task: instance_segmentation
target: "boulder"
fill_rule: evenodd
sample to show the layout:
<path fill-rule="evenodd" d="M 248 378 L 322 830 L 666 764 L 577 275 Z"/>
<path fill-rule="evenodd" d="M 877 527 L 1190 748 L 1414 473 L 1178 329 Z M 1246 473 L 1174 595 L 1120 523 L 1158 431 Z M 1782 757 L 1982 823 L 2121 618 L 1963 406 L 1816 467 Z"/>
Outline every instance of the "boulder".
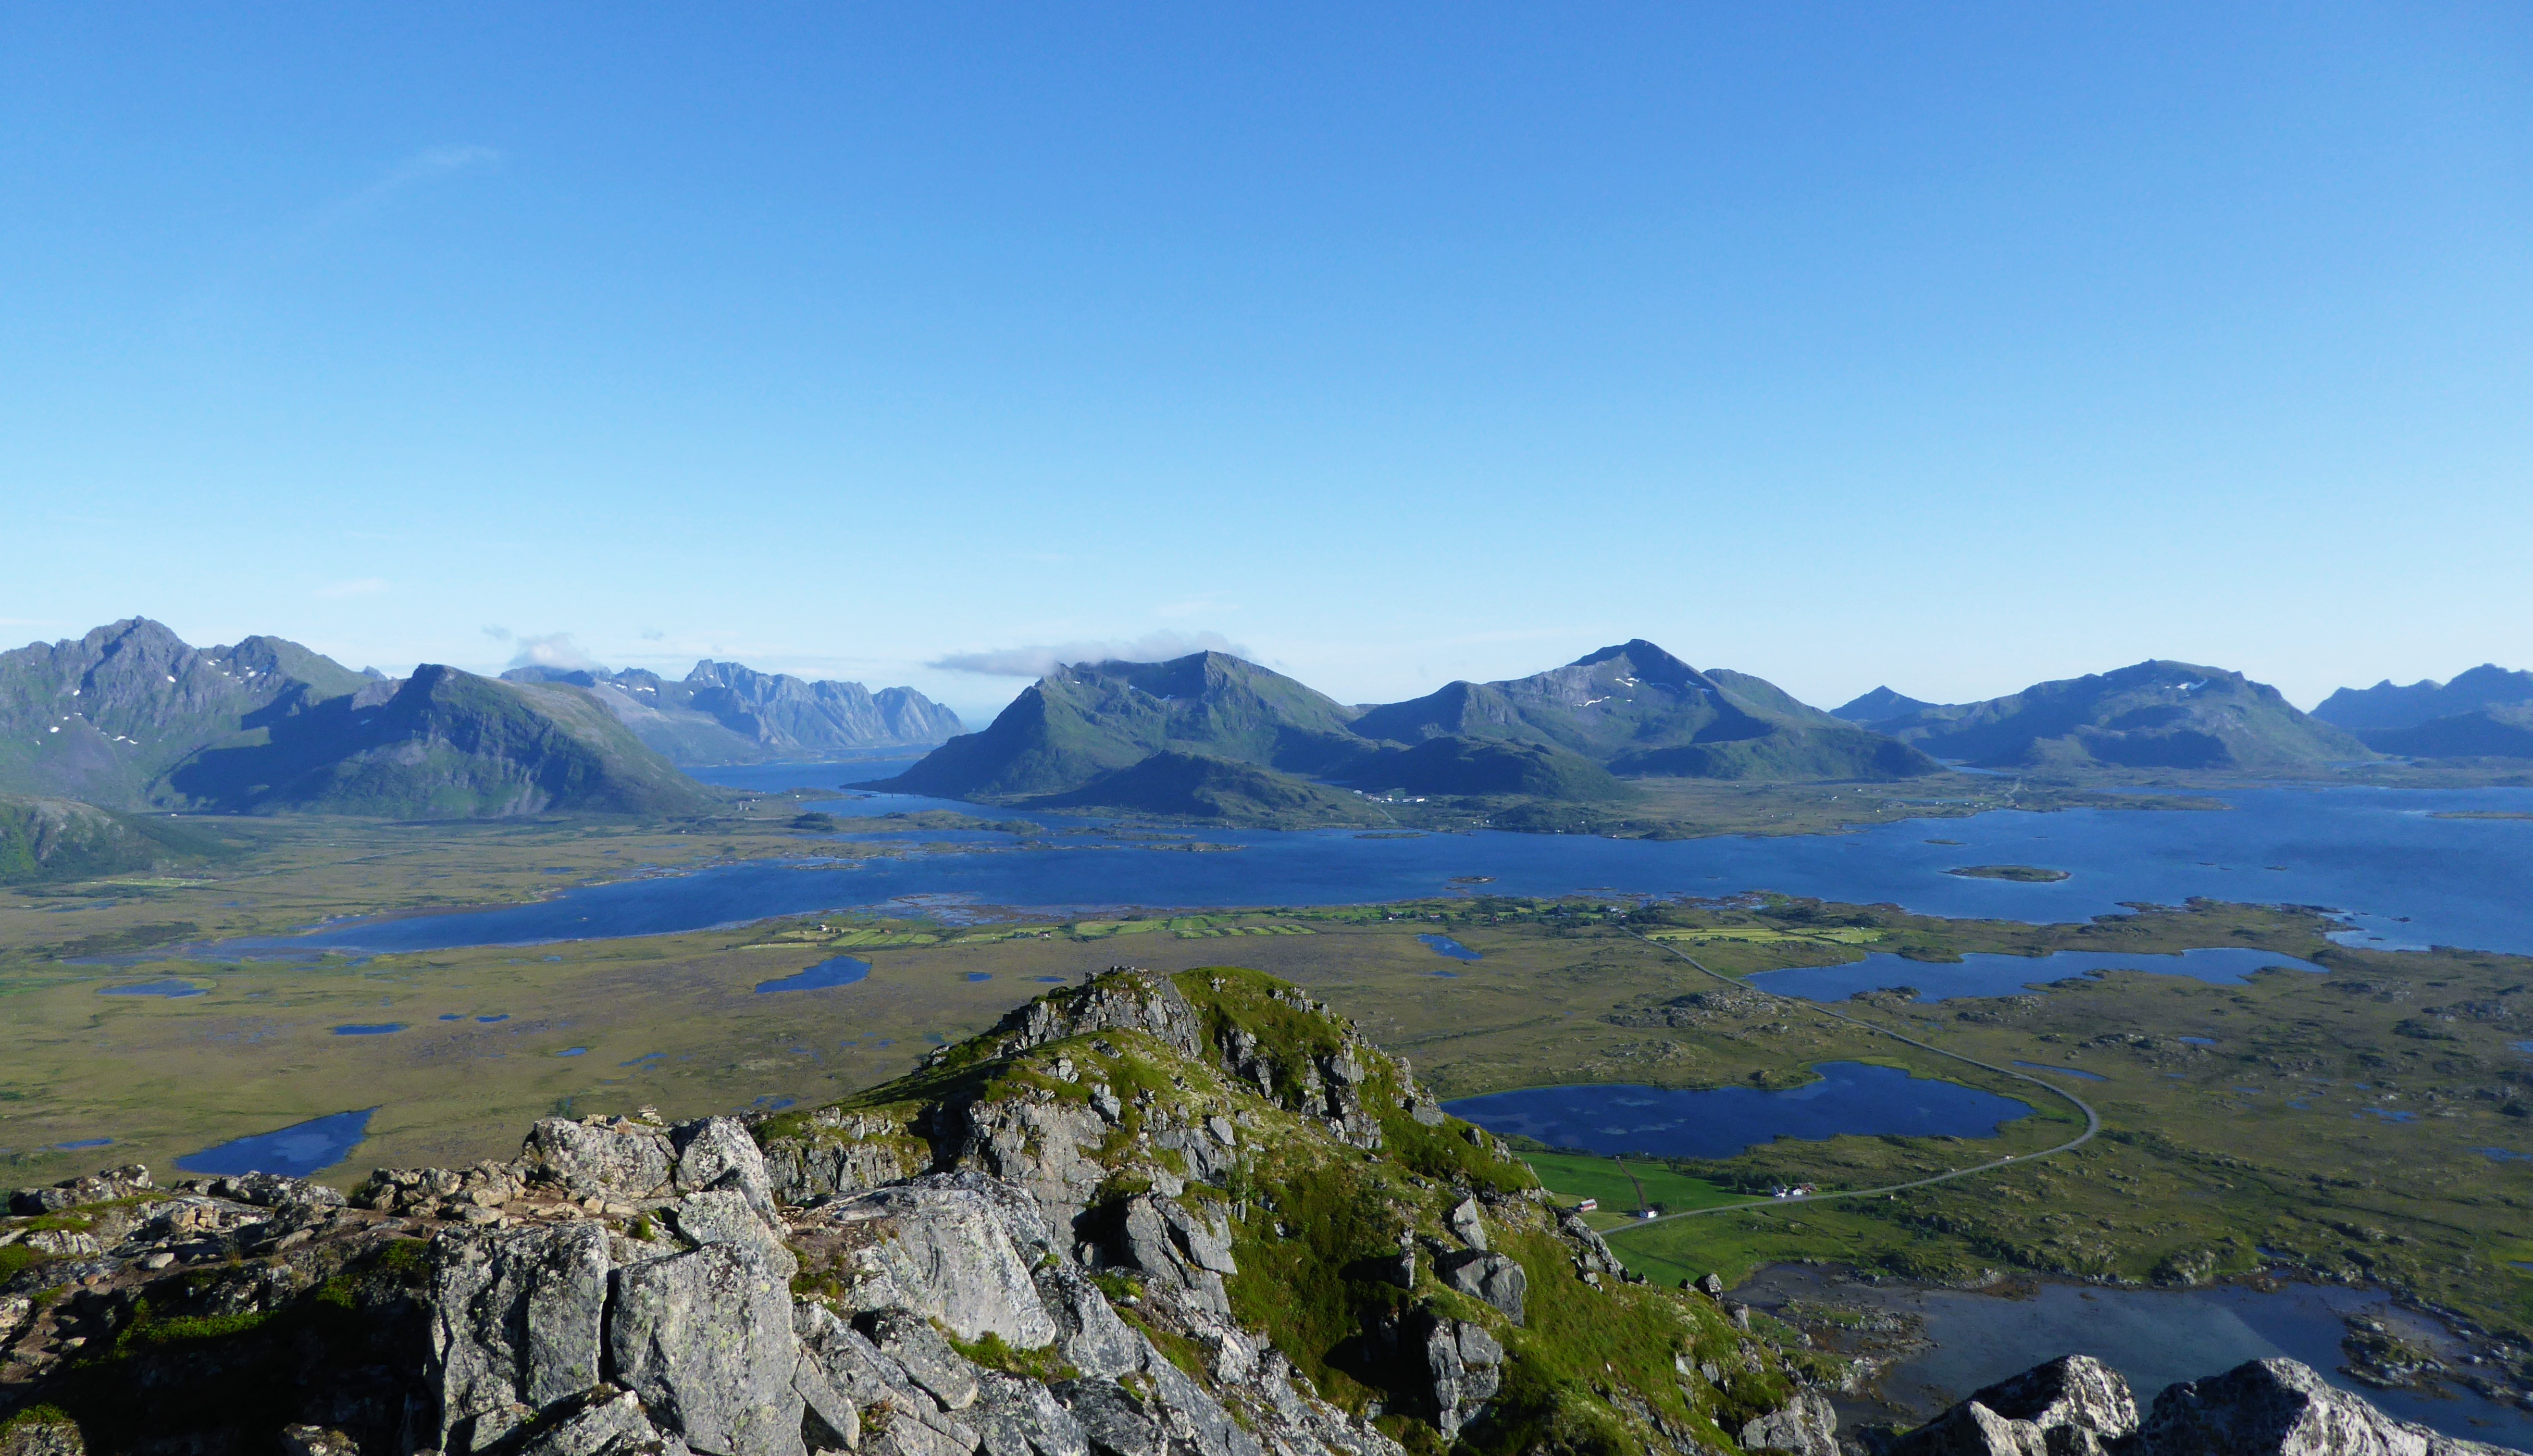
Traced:
<path fill-rule="evenodd" d="M 1049 1390 L 1079 1426 L 1090 1450 L 1101 1456 L 1168 1456 L 1169 1441 L 1143 1403 L 1112 1380 L 1084 1378 L 1055 1382 Z"/>
<path fill-rule="evenodd" d="M 1817 1390 L 1802 1390 L 1785 1406 L 1745 1424 L 1738 1438 L 1745 1451 L 1785 1452 L 1797 1456 L 1840 1456 L 1840 1445 L 1836 1435 L 1837 1416 L 1827 1397 Z"/>
<path fill-rule="evenodd" d="M 897 1363 L 916 1385 L 933 1397 L 946 1412 L 961 1412 L 975 1402 L 979 1395 L 978 1368 L 957 1353 L 929 1321 L 908 1310 L 882 1310 L 858 1322 L 874 1347 Z"/>
<path fill-rule="evenodd" d="M 1445 1257 L 1438 1263 L 1438 1272 L 1446 1286 L 1495 1307 L 1516 1325 L 1523 1323 L 1527 1279 L 1525 1268 L 1506 1254 L 1468 1250 Z"/>
<path fill-rule="evenodd" d="M 1089 1439 L 1080 1422 L 1060 1404 L 1051 1390 L 1040 1382 L 999 1372 L 985 1373 L 978 1402 L 966 1414 L 979 1434 L 982 1449 L 990 1456 L 1089 1456 Z"/>
<path fill-rule="evenodd" d="M 669 1193 L 676 1156 L 665 1130 L 620 1119 L 570 1120 L 552 1117 L 535 1123 L 522 1148 L 522 1160 L 532 1169 L 583 1195 L 609 1194 L 621 1198 L 650 1197 Z"/>
<path fill-rule="evenodd" d="M 2138 1427 L 2138 1409 L 2123 1375 L 2092 1356 L 2068 1355 L 1974 1392 L 1969 1398 L 2000 1416 L 2043 1427 L 2076 1427 L 2090 1430 L 2106 1440 L 2128 1435 Z"/>
<path fill-rule="evenodd" d="M 691 1193 L 715 1190 L 734 1190 L 743 1194 L 748 1202 L 771 1221 L 779 1218 L 766 1162 L 746 1127 L 734 1119 L 717 1117 L 680 1125 L 670 1130 L 669 1138 L 676 1155 L 672 1179 L 677 1192 Z"/>
<path fill-rule="evenodd" d="M 799 1348 L 793 1329 L 792 1300 L 783 1280 L 748 1245 L 716 1244 L 619 1268 L 614 1276 L 615 1309 L 608 1325 L 608 1350 L 617 1379 L 636 1394 L 657 1424 L 708 1456 L 806 1456 L 801 1433 L 803 1399 L 794 1386 Z"/>
<path fill-rule="evenodd" d="M 454 1456 L 484 1448 L 554 1404 L 584 1392 L 599 1382 L 611 1262 L 606 1230 L 597 1224 L 574 1224 L 467 1236 L 443 1234 L 433 1242 L 430 1286 L 432 1378 L 442 1411 L 438 1446 Z"/>
<path fill-rule="evenodd" d="M 1035 1270 L 1034 1284 L 1057 1328 L 1056 1347 L 1063 1359 L 1088 1375 L 1112 1378 L 1142 1367 L 1147 1343 L 1121 1319 L 1086 1274 L 1071 1264 L 1050 1264 Z"/>
<path fill-rule="evenodd" d="M 689 1448 L 672 1436 L 665 1436 L 651 1425 L 635 1395 L 607 1388 L 597 1392 L 581 1409 L 535 1429 L 517 1449 L 516 1456 L 646 1456 L 685 1452 Z"/>
<path fill-rule="evenodd" d="M 751 1249 L 786 1282 L 797 1272 L 796 1259 L 774 1229 L 749 1203 L 744 1194 L 734 1188 L 690 1194 L 660 1210 L 681 1240 L 696 1247 L 720 1244 L 742 1244 Z"/>
<path fill-rule="evenodd" d="M 1479 1252 L 1487 1252 L 1490 1248 L 1480 1206 L 1474 1196 L 1462 1200 L 1448 1212 L 1447 1221 L 1453 1232 L 1468 1247 Z"/>

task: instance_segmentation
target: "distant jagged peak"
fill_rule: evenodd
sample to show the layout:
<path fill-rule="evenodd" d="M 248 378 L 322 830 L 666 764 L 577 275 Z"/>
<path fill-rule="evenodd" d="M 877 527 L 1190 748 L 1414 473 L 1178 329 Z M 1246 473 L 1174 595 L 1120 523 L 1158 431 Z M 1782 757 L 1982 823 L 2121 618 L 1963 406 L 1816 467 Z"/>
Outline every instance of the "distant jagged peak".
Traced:
<path fill-rule="evenodd" d="M 1861 725 L 1875 723 L 1945 706 L 1899 693 L 1887 685 L 1879 686 L 1831 711 L 1833 717 Z"/>

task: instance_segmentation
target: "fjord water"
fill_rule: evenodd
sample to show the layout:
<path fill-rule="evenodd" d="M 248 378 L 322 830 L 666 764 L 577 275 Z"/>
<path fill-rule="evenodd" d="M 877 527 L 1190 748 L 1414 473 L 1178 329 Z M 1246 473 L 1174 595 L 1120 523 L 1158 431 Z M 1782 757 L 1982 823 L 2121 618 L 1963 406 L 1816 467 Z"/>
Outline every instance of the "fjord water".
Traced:
<path fill-rule="evenodd" d="M 1746 978 L 1749 984 L 1780 995 L 1823 1002 L 1842 1000 L 1861 991 L 1915 987 L 1919 1003 L 1962 997 L 2007 996 L 2043 988 L 2049 981 L 2098 970 L 2130 969 L 2187 976 L 2214 983 L 2240 983 L 2254 971 L 2276 965 L 2321 974 L 2324 968 L 2293 957 L 2239 947 L 2219 947 L 2165 954 L 2059 952 L 2039 957 L 1972 953 L 1956 963 L 1914 961 L 1887 953 L 1871 953 L 1859 961 L 1831 966 L 1799 967 L 1755 973 Z"/>
<path fill-rule="evenodd" d="M 2177 904 L 2191 898 L 2321 904 L 2351 913 L 2362 943 L 2386 948 L 2445 944 L 2533 954 L 2533 820 L 2432 818 L 2442 812 L 2533 810 L 2533 789 L 2424 790 L 2268 788 L 2222 794 L 2230 808 L 2209 811 L 2074 810 L 1906 821 L 1845 835 L 1646 841 L 1484 832 L 1371 838 L 1358 831 L 1191 831 L 1192 837 L 1237 852 L 1168 853 L 1087 835 L 1055 835 L 1090 821 L 903 795 L 876 795 L 834 806 L 854 815 L 940 808 L 1043 823 L 1054 837 L 1024 852 L 1010 834 L 910 831 L 858 839 L 944 845 L 900 855 L 816 863 L 830 837 L 802 835 L 800 863 L 754 861 L 569 890 L 539 903 L 324 926 L 303 936 L 229 943 L 226 950 L 397 952 L 683 931 L 785 914 L 883 905 L 924 896 L 1037 911 L 1370 903 L 1455 894 L 1470 877 L 1489 877 L 1489 892 L 1513 895 L 1717 896 L 1762 889 L 1943 914 L 2058 922 L 2118 911 L 2126 902 Z M 790 765 L 701 775 L 749 787 L 839 783 L 836 765 Z M 2067 881 L 2026 884 L 1945 874 L 1959 865 L 2009 861 L 2069 870 Z"/>
<path fill-rule="evenodd" d="M 1444 1111 L 1501 1135 L 1528 1136 L 1552 1147 L 1607 1154 L 1724 1159 L 1781 1136 L 1820 1140 L 1843 1135 L 1993 1137 L 2001 1125 L 2030 1115 L 2032 1108 L 2019 1101 L 1947 1080 L 1914 1077 L 1903 1069 L 1831 1061 L 1813 1067 L 1820 1079 L 1783 1091 L 1735 1086 L 1688 1090 L 1622 1084 L 1568 1085 L 1519 1089 L 1445 1102 Z"/>

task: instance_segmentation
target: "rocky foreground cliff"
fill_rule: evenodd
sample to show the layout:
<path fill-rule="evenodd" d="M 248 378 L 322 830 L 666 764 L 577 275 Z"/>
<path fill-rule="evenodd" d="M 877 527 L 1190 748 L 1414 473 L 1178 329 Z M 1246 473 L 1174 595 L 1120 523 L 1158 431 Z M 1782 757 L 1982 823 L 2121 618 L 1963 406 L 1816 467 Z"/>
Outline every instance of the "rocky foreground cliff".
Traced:
<path fill-rule="evenodd" d="M 653 1117 L 539 1122 L 516 1160 L 465 1169 L 382 1169 L 351 1194 L 266 1175 L 158 1187 L 138 1167 L 16 1195 L 0 1244 L 0 1456 L 116 1453 L 532 1456 L 1429 1456 L 1442 1452 L 1779 1450 L 1826 1456 L 1846 1448 L 1818 1383 L 1837 1372 L 1716 1295 L 1643 1285 L 1492 1136 L 1443 1115 L 1410 1074 L 1299 990 L 1251 971 L 1116 972 L 1043 996 L 902 1080 L 818 1111 L 667 1124 Z M 2166 1392 L 2142 1420 L 2117 1374 L 2081 1358 L 2036 1369 L 1878 1448 L 1935 1453 L 2456 1453 L 2483 1450 L 2393 1422 L 2288 1362 L 2262 1363 Z"/>

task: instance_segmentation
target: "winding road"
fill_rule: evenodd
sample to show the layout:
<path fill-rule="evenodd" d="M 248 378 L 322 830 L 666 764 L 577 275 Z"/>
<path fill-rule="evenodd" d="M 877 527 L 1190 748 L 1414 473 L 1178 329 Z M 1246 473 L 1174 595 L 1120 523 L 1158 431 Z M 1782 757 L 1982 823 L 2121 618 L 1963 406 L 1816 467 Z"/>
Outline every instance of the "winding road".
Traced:
<path fill-rule="evenodd" d="M 1977 1165 L 1895 1185 L 1819 1194 L 1762 1198 L 1666 1214 L 1603 1232 L 1606 1238 L 1679 1219 L 1837 1199 L 1888 1195 L 2075 1149 L 2091 1140 L 2100 1130 L 2100 1117 L 2090 1104 L 2064 1088 L 2031 1075 L 1981 1062 L 1929 1044 L 1881 1025 L 1831 1010 L 1821 1004 L 1785 996 L 1719 973 L 1677 947 L 1621 926 L 1632 937 L 1672 954 L 1711 977 L 1738 990 L 1751 991 L 1948 1059 L 2043 1088 L 2072 1104 L 2087 1119 L 2084 1131 L 2071 1140 L 2037 1152 L 2002 1157 Z"/>

